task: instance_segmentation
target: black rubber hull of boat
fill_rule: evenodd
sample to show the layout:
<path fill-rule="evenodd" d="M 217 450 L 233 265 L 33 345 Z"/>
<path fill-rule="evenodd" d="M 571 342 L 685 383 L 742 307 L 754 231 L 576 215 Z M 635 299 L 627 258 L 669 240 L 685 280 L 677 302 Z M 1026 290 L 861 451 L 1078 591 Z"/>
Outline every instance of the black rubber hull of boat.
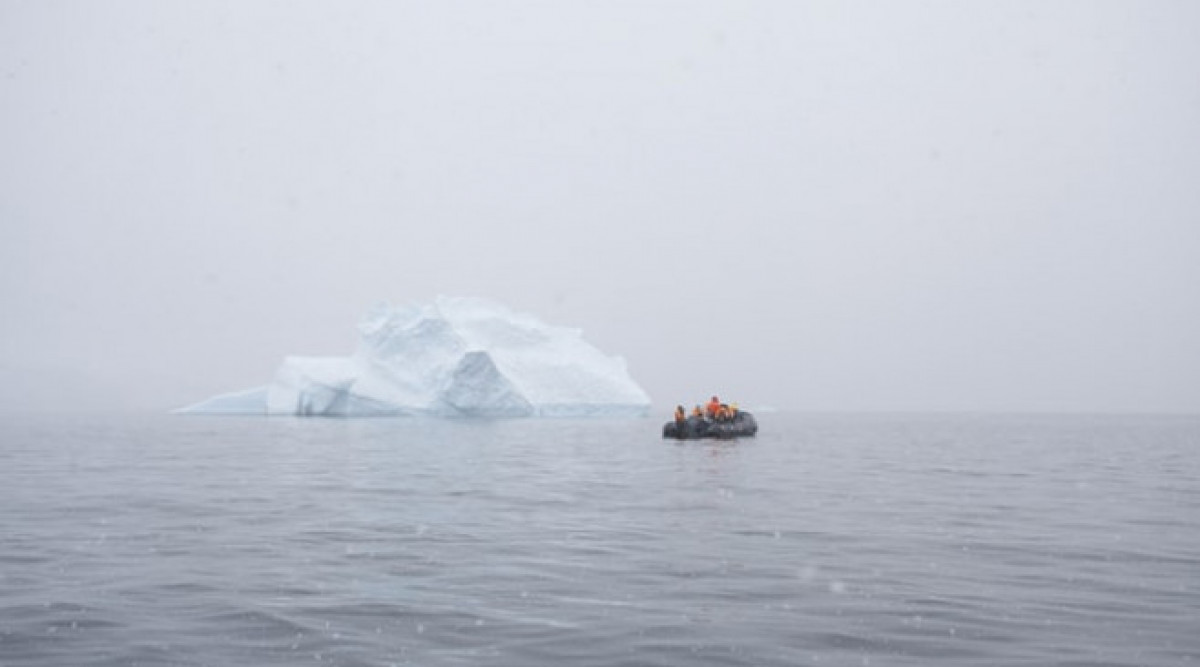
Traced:
<path fill-rule="evenodd" d="M 671 421 L 663 425 L 663 438 L 679 439 L 681 440 L 711 438 L 716 439 L 728 439 L 754 436 L 757 431 L 757 423 L 752 414 L 743 411 L 738 413 L 737 417 L 731 422 L 715 422 L 696 417 L 690 417 L 682 422 Z"/>

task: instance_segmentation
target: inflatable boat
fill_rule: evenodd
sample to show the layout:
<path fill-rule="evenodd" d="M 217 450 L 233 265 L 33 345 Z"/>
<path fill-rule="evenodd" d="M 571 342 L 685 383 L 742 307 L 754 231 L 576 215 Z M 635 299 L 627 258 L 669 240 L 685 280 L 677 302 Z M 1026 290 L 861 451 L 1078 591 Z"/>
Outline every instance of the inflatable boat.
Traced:
<path fill-rule="evenodd" d="M 726 439 L 753 436 L 757 433 L 757 423 L 751 412 L 739 411 L 733 419 L 728 421 L 716 421 L 697 416 L 691 416 L 681 422 L 671 421 L 663 425 L 663 438 L 670 438 L 683 440 L 707 438 Z"/>

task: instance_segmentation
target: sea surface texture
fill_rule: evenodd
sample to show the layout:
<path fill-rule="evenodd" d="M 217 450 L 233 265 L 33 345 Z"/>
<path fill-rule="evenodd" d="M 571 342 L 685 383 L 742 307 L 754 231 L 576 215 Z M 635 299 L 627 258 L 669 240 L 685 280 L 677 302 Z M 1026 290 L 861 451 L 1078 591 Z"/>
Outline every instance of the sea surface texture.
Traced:
<path fill-rule="evenodd" d="M 565 666 L 981 665 L 1143 666 L 1200 664 L 1200 417 L 761 414 L 758 438 L 719 442 L 664 442 L 659 419 L 510 421 L 358 420 L 160 416 L 6 416 L 0 424 L 0 666 L 181 665 L 462 665 Z"/>

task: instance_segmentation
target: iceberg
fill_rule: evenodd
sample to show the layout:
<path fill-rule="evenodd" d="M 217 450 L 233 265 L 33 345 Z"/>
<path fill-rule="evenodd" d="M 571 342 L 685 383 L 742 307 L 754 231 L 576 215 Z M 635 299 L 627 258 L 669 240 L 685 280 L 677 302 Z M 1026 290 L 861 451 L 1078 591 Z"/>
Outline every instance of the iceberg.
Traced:
<path fill-rule="evenodd" d="M 607 355 L 583 340 L 581 330 L 549 325 L 486 299 L 439 297 L 431 303 L 394 307 L 383 303 L 370 310 L 358 325 L 360 343 L 352 357 L 286 357 L 269 385 L 215 396 L 175 412 L 189 414 L 249 414 L 356 417 L 422 415 L 448 417 L 532 417 L 645 416 L 651 403 L 647 394 L 631 379 L 623 359 Z"/>

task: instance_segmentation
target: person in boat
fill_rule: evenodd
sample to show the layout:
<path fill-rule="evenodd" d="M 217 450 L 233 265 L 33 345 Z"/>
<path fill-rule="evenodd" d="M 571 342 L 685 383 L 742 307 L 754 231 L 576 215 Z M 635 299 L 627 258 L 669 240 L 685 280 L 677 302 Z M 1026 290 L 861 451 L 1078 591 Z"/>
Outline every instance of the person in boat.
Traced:
<path fill-rule="evenodd" d="M 703 435 L 710 427 L 711 423 L 704 415 L 703 407 L 697 405 L 686 421 L 681 427 L 684 433 L 689 437 L 697 437 Z"/>
<path fill-rule="evenodd" d="M 677 424 L 681 425 L 686 419 L 686 413 L 682 405 L 677 405 L 674 414 L 674 419 Z"/>
<path fill-rule="evenodd" d="M 720 409 L 721 403 L 717 395 L 713 395 L 711 399 L 706 406 L 705 411 L 707 418 L 715 420 Z"/>

